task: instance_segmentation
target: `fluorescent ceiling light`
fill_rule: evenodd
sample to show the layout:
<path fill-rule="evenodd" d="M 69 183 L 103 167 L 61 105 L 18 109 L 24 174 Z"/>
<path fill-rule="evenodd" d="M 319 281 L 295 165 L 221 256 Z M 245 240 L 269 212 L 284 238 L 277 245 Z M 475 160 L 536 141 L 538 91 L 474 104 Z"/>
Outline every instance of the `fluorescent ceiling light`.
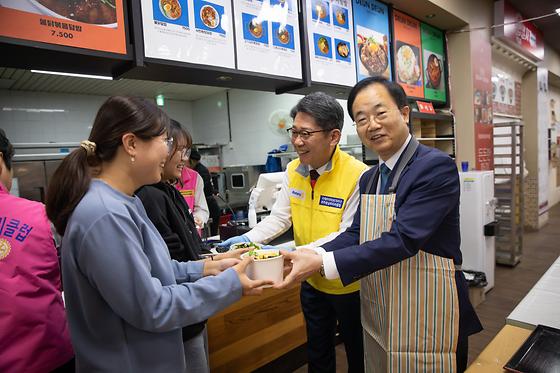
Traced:
<path fill-rule="evenodd" d="M 3 107 L 2 110 L 5 111 L 18 111 L 34 113 L 39 113 L 43 112 L 50 113 L 61 113 L 67 111 L 63 109 L 56 109 L 36 108 L 31 108 Z"/>
<path fill-rule="evenodd" d="M 38 70 L 31 70 L 32 73 L 49 74 L 54 75 L 58 75 L 76 77 L 107 80 L 113 80 L 112 76 L 95 75 L 83 74 L 72 73 L 62 72 L 48 71 Z"/>
<path fill-rule="evenodd" d="M 556 10 L 555 8 L 555 12 L 560 16 L 560 8 L 557 8 Z"/>

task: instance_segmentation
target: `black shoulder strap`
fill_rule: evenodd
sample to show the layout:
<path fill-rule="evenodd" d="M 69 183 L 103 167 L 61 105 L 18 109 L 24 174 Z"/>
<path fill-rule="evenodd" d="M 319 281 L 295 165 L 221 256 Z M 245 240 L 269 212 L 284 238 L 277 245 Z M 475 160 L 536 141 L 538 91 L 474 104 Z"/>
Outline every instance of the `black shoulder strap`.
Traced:
<path fill-rule="evenodd" d="M 388 194 L 391 194 L 395 192 L 399 179 L 405 167 L 406 167 L 416 151 L 420 143 L 413 137 L 412 137 L 405 151 L 401 156 L 396 169 L 394 170 L 394 174 L 391 185 L 388 190 Z"/>
<path fill-rule="evenodd" d="M 401 156 L 396 169 L 394 170 L 394 174 L 391 185 L 388 190 L 389 194 L 393 193 L 396 189 L 397 184 L 401 174 L 408 163 L 413 156 L 416 151 L 418 147 L 419 143 L 416 138 L 412 137 L 405 151 Z M 379 177 L 379 166 L 377 169 L 369 180 L 365 190 L 369 194 L 376 194 L 373 188 L 377 188 L 377 181 Z"/>

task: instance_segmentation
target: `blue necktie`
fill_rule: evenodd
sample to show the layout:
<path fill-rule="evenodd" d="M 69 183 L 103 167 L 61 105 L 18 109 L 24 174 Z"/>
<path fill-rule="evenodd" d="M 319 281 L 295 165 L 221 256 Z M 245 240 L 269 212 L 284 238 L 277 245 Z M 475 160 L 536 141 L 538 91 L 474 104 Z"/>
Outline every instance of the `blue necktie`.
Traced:
<path fill-rule="evenodd" d="M 380 190 L 379 188 L 380 194 L 386 194 L 386 185 L 391 171 L 385 163 L 384 163 L 380 165 Z"/>

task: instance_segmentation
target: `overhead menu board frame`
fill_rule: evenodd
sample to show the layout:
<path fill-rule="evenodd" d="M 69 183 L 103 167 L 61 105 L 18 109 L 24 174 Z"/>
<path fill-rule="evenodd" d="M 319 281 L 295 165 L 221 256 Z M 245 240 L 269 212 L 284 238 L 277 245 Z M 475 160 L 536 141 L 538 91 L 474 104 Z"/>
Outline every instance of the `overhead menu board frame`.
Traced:
<path fill-rule="evenodd" d="M 382 76 L 392 80 L 393 61 L 392 56 L 392 19 L 391 6 L 380 1 L 374 0 L 354 0 L 353 5 L 354 25 L 356 66 L 357 82 L 371 76 Z"/>
<path fill-rule="evenodd" d="M 350 88 L 356 84 L 354 46 L 354 36 L 352 6 L 352 0 L 305 0 L 302 5 L 304 17 L 302 25 L 306 31 L 306 48 L 308 52 L 309 80 L 311 84 Z"/>
<path fill-rule="evenodd" d="M 122 10 L 117 12 L 117 24 L 109 24 L 101 25 L 85 23 L 75 19 L 66 18 L 36 1 L 27 3 L 16 0 L 1 0 L 0 13 L 5 21 L 0 27 L 0 46 L 3 52 L 3 65 L 26 69 L 32 69 L 117 76 L 129 67 L 133 59 L 133 47 L 131 43 L 130 22 L 128 10 L 129 0 L 117 0 L 122 6 Z M 120 34 L 124 39 L 118 43 L 118 47 L 111 48 L 111 43 L 106 42 L 105 38 L 113 38 Z M 21 25 L 22 19 L 34 22 L 34 27 L 26 28 Z M 92 49 L 87 47 L 98 46 L 107 50 Z M 58 44 L 48 40 L 64 42 Z M 37 35 L 32 39 L 33 34 Z"/>
<path fill-rule="evenodd" d="M 392 8 L 391 13 L 392 29 L 393 40 L 392 44 L 393 72 L 393 80 L 403 86 L 408 97 L 409 101 L 421 100 L 431 102 L 435 108 L 445 108 L 449 107 L 449 80 L 447 43 L 444 31 L 436 27 L 421 21 L 405 12 Z M 412 51 L 417 63 L 419 71 L 419 76 L 416 84 L 411 84 L 410 80 L 406 83 L 406 79 L 413 75 L 411 70 L 403 76 L 399 76 L 398 66 L 399 58 L 399 50 L 402 46 L 404 50 Z M 440 71 L 439 98 L 432 85 L 434 79 L 427 78 L 426 66 L 424 66 L 429 59 L 434 60 L 430 55 L 434 55 L 439 61 L 439 56 L 444 60 L 439 62 Z M 434 51 L 433 40 L 425 45 L 431 49 L 425 48 L 422 41 L 422 28 L 423 26 L 442 34 L 442 45 L 440 49 Z M 400 36 L 397 30 L 399 26 L 395 24 L 395 16 L 399 14 L 403 16 L 404 22 L 411 21 L 407 26 L 411 26 L 408 31 L 412 32 L 413 24 L 417 27 L 418 35 L 408 35 Z M 408 54 L 401 52 L 401 59 Z"/>
<path fill-rule="evenodd" d="M 135 58 L 136 67 L 126 72 L 122 76 L 127 78 L 166 81 L 190 84 L 194 84 L 269 91 L 285 90 L 303 84 L 303 78 L 300 79 L 258 72 L 254 72 L 238 69 L 236 42 L 236 31 L 234 21 L 230 19 L 231 32 L 233 41 L 234 65 L 220 66 L 169 59 L 146 56 L 145 49 L 143 13 L 140 2 L 135 2 L 130 5 L 133 22 L 133 27 Z M 213 1 L 199 0 L 188 0 L 190 5 L 195 1 L 206 4 Z M 231 10 L 232 18 L 235 11 L 234 0 L 228 0 L 231 4 Z"/>

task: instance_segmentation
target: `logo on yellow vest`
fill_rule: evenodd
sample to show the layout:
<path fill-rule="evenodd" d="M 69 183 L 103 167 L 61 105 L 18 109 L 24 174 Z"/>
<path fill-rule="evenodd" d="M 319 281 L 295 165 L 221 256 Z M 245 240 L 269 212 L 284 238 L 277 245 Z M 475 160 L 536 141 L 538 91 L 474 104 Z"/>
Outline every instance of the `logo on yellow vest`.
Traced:
<path fill-rule="evenodd" d="M 289 195 L 292 197 L 297 198 L 303 200 L 305 196 L 305 195 L 304 191 L 291 188 L 290 191 Z"/>
<path fill-rule="evenodd" d="M 11 247 L 10 243 L 6 240 L 4 239 L 0 239 L 0 260 L 1 260 L 7 257 L 10 252 L 11 248 Z"/>

